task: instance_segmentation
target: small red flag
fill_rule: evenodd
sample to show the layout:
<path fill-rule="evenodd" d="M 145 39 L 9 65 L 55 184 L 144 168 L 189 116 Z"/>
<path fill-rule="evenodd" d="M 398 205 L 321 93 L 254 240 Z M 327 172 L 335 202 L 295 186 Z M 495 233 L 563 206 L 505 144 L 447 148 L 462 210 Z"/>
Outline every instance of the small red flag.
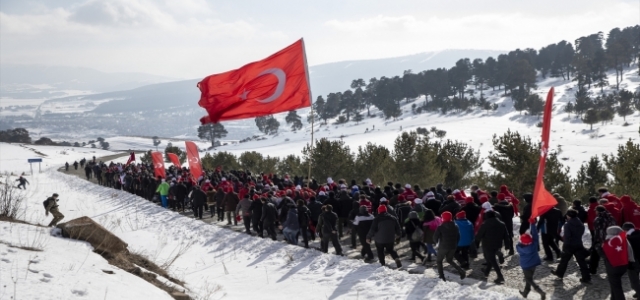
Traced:
<path fill-rule="evenodd" d="M 539 165 L 535 187 L 533 193 L 533 200 L 530 220 L 532 220 L 546 212 L 557 205 L 557 201 L 545 187 L 544 184 L 544 174 L 549 147 L 550 131 L 554 88 L 552 86 L 548 93 L 544 111 L 542 133 L 541 149 Z"/>
<path fill-rule="evenodd" d="M 203 173 L 201 164 L 197 147 L 193 142 L 189 141 L 185 141 L 186 148 L 187 154 L 187 158 L 189 162 L 190 173 L 192 174 L 196 181 Z"/>
<path fill-rule="evenodd" d="M 177 155 L 174 153 L 167 153 L 167 155 L 169 158 L 169 159 L 176 167 L 181 168 L 181 164 L 179 159 Z"/>
<path fill-rule="evenodd" d="M 135 152 L 131 152 L 130 155 L 130 156 L 126 164 L 127 167 L 131 162 L 135 161 Z"/>
<path fill-rule="evenodd" d="M 154 151 L 156 152 L 152 152 L 152 156 L 154 169 L 154 173 L 156 178 L 159 177 L 165 178 L 166 176 L 163 157 L 162 153 L 160 152 Z"/>
<path fill-rule="evenodd" d="M 602 245 L 602 249 L 605 254 L 608 261 L 613 267 L 624 266 L 628 265 L 628 253 L 627 255 L 628 248 L 626 232 L 622 231 L 620 234 L 615 236 L 610 239 L 604 241 Z"/>
<path fill-rule="evenodd" d="M 311 102 L 307 67 L 303 40 L 301 39 L 295 43 L 263 60 L 250 63 L 238 69 L 208 76 L 197 84 L 202 94 L 198 104 L 207 111 L 208 115 L 200 119 L 202 123 L 217 123 L 221 121 L 249 118 L 273 114 L 311 106 Z"/>

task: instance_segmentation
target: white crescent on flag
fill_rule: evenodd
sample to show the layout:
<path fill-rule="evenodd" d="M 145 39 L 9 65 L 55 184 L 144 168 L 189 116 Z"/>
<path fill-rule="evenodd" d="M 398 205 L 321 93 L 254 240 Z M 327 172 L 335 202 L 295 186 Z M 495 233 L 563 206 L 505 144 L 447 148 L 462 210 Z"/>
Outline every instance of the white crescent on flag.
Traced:
<path fill-rule="evenodd" d="M 273 94 L 267 98 L 256 101 L 263 103 L 268 103 L 273 101 L 280 97 L 284 91 L 286 83 L 286 73 L 282 69 L 278 68 L 272 68 L 264 71 L 259 74 L 258 77 L 269 74 L 275 75 L 278 80 L 278 84 Z"/>
<path fill-rule="evenodd" d="M 620 240 L 620 245 L 624 244 L 623 243 L 623 241 L 621 237 L 622 236 L 616 235 L 615 237 L 611 238 L 608 242 L 608 246 L 612 248 L 614 247 L 611 243 L 613 240 L 618 239 Z M 623 249 L 620 247 L 616 247 L 617 252 L 618 251 L 620 251 Z"/>

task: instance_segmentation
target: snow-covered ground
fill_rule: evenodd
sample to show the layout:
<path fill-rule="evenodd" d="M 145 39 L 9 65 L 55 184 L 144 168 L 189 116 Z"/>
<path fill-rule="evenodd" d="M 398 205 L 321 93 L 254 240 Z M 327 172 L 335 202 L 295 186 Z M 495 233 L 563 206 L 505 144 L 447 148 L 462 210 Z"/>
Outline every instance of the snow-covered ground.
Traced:
<path fill-rule="evenodd" d="M 439 113 L 414 114 L 411 110 L 411 104 L 421 105 L 424 101 L 424 97 L 402 105 L 403 115 L 396 121 L 383 119 L 377 109 L 372 108 L 371 112 L 376 117 L 368 118 L 358 124 L 352 122 L 342 125 L 336 125 L 330 120 L 328 125 L 315 124 L 314 139 L 327 138 L 333 140 L 341 139 L 355 152 L 358 147 L 370 142 L 392 149 L 394 141 L 400 133 L 415 130 L 419 127 L 427 128 L 436 127 L 447 132 L 445 139 L 457 140 L 468 144 L 479 151 L 485 159 L 493 149 L 492 138 L 494 134 L 499 136 L 509 130 L 531 137 L 534 142 L 539 141 L 541 128 L 535 126 L 541 121 L 540 117 L 524 115 L 514 110 L 511 98 L 503 96 L 504 91 L 485 90 L 484 95 L 490 102 L 499 104 L 498 111 L 487 111 L 476 109 L 469 112 L 443 114 Z M 622 126 L 625 122 L 622 117 L 616 115 L 612 122 L 594 124 L 592 130 L 573 114 L 569 115 L 563 111 L 568 102 L 575 102 L 575 82 L 554 78 L 540 79 L 536 91 L 544 100 L 550 87 L 555 87 L 554 109 L 552 121 L 551 148 L 556 149 L 561 146 L 563 163 L 570 168 L 573 176 L 583 162 L 587 161 L 593 155 L 608 154 L 616 151 L 618 145 L 629 139 L 639 141 L 638 126 L 640 122 L 640 112 L 636 111 L 625 119 L 631 126 Z M 276 115 L 281 124 L 279 134 L 275 136 L 269 136 L 264 140 L 217 147 L 215 151 L 228 151 L 237 155 L 247 151 L 257 151 L 265 155 L 282 157 L 291 154 L 301 155 L 301 149 L 311 141 L 311 126 L 304 121 L 305 128 L 296 132 L 291 131 L 284 121 L 285 114 Z M 153 149 L 151 139 L 114 137 L 107 139 L 114 149 Z M 626 70 L 620 87 L 635 91 L 639 88 L 640 78 L 635 65 Z M 591 88 L 594 97 L 600 93 L 600 88 Z M 488 160 L 484 161 L 483 169 L 489 169 Z M 208 147 L 209 143 L 203 142 L 198 145 L 204 148 Z M 612 91 L 612 86 L 604 89 L 607 94 Z M 183 148 L 185 143 L 173 143 Z M 608 78 L 616 78 L 612 71 Z M 306 115 L 302 114 L 302 119 L 306 121 Z M 230 135 L 225 139 L 234 139 Z"/>
<path fill-rule="evenodd" d="M 82 216 L 91 217 L 128 243 L 130 251 L 143 254 L 159 265 L 167 265 L 171 275 L 185 282 L 189 294 L 196 299 L 280 299 L 290 297 L 309 299 L 519 299 L 517 290 L 473 280 L 441 282 L 431 270 L 423 274 L 411 274 L 382 267 L 378 263 L 366 264 L 361 261 L 321 253 L 317 251 L 256 238 L 182 216 L 125 192 L 102 187 L 56 171 L 67 160 L 90 154 L 75 151 L 71 154 L 63 154 L 49 147 L 28 146 L 36 151 L 47 154 L 48 164 L 43 172 L 27 178 L 31 183 L 26 190 L 23 219 L 32 223 L 46 224 L 51 219 L 43 214 L 42 201 L 53 192 L 60 194 L 60 209 L 66 221 Z M 41 242 L 44 252 L 30 253 L 0 245 L 0 278 L 3 286 L 0 299 L 11 299 L 13 294 L 11 276 L 16 273 L 21 278 L 16 286 L 18 299 L 164 299 L 151 286 L 147 286 L 90 253 L 88 244 L 51 237 L 47 229 L 14 224 L 0 223 L 2 230 L 0 240 L 15 244 L 25 240 L 26 232 L 41 230 L 41 234 L 29 233 Z M 18 150 L 24 149 L 17 145 L 0 144 L 0 149 L 7 149 L 0 158 L 0 172 L 22 168 L 17 162 L 25 155 Z M 102 273 L 101 269 L 115 270 L 117 276 Z M 36 254 L 38 262 L 29 264 Z M 104 150 L 101 155 L 112 154 Z"/>

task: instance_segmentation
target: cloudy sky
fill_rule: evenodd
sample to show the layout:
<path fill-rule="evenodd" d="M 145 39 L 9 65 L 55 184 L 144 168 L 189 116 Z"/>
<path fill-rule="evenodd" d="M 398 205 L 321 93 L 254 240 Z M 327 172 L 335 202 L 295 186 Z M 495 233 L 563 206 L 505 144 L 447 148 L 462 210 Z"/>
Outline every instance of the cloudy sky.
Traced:
<path fill-rule="evenodd" d="M 260 59 L 288 45 L 301 37 L 305 38 L 309 65 L 338 61 L 390 57 L 447 49 L 480 49 L 509 50 L 529 47 L 536 48 L 565 39 L 571 41 L 580 36 L 602 31 L 606 34 L 612 28 L 640 24 L 640 0 L 446 0 L 334 0 L 312 1 L 288 0 L 219 0 L 215 1 L 195 0 L 1 0 L 0 5 L 0 62 L 92 67 L 107 72 L 142 72 L 179 78 L 195 78 L 238 67 L 250 61 Z"/>

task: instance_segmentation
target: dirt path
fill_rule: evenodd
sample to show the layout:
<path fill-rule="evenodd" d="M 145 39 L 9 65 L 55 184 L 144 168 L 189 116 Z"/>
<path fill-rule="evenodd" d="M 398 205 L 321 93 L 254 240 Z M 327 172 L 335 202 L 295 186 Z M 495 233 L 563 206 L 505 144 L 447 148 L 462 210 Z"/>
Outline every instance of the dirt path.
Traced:
<path fill-rule="evenodd" d="M 559 280 L 549 272 L 556 268 L 559 260 L 553 262 L 545 262 L 536 269 L 535 280 L 551 299 L 570 299 L 601 300 L 608 299 L 610 295 L 609 285 L 606 276 L 603 261 L 600 265 L 598 275 L 592 275 L 592 284 L 584 285 L 579 282 L 580 276 L 579 268 L 575 262 L 570 262 L 563 280 Z M 470 264 L 470 268 L 467 272 L 467 277 L 478 281 L 460 281 L 454 268 L 445 263 L 445 270 L 452 274 L 446 279 L 468 285 L 481 281 L 480 287 L 489 288 L 494 285 L 495 275 L 493 271 L 486 283 L 481 271 L 484 260 L 480 252 L 478 259 L 473 260 Z M 435 258 L 425 266 L 408 260 L 410 256 L 410 249 L 407 241 L 404 239 L 396 248 L 403 264 L 403 270 L 416 274 L 424 274 L 430 277 L 437 277 Z M 502 268 L 502 272 L 506 280 L 504 287 L 522 290 L 524 289 L 524 278 L 519 263 L 519 258 L 517 254 L 506 258 Z M 244 232 L 244 227 L 241 223 L 237 225 L 227 225 L 227 221 L 217 222 L 217 216 L 210 218 L 210 212 L 205 211 L 201 221 L 211 225 L 223 227 L 240 233 Z M 361 259 L 359 247 L 351 250 L 349 233 L 340 241 L 346 257 L 354 259 Z M 59 171 L 86 179 L 84 170 L 79 167 L 75 171 L 72 165 L 67 173 L 62 166 Z M 630 300 L 634 292 L 631 288 L 626 274 L 622 280 L 626 295 Z M 128 153 L 122 153 L 109 156 L 101 157 L 96 159 L 107 162 L 128 155 Z M 320 242 L 318 237 L 309 243 L 310 248 L 320 249 Z M 179 213 L 185 217 L 194 218 L 193 213 L 189 210 Z M 538 295 L 533 291 L 529 294 L 529 299 L 537 299 Z M 278 240 L 285 242 L 282 234 L 278 234 Z M 545 257 L 541 245 L 540 258 Z M 95 179 L 90 179 L 92 183 L 97 183 Z M 514 237 L 514 242 L 517 242 L 518 237 Z M 300 245 L 302 245 L 302 239 L 299 239 Z M 330 252 L 333 252 L 333 247 L 330 247 Z"/>

